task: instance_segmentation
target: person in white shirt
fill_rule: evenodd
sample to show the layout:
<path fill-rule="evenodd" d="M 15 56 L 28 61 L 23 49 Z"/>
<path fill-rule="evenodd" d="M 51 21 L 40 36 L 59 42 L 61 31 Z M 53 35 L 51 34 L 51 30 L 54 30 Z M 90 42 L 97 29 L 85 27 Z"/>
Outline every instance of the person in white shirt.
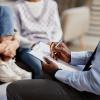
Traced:
<path fill-rule="evenodd" d="M 34 73 L 34 78 L 40 78 L 41 68 L 41 61 L 39 60 L 35 57 L 27 53 L 28 52 L 31 50 L 27 48 L 32 48 L 33 46 L 39 42 L 49 43 L 50 44 L 52 42 L 58 42 L 62 37 L 62 31 L 59 18 L 57 5 L 55 1 L 51 0 L 21 0 L 17 2 L 16 1 L 15 8 L 16 19 L 17 25 L 17 29 L 18 31 L 21 35 L 21 40 L 24 42 L 21 42 L 21 47 L 19 51 L 20 51 L 18 55 L 19 55 L 22 61 L 28 66 L 29 66 Z"/>

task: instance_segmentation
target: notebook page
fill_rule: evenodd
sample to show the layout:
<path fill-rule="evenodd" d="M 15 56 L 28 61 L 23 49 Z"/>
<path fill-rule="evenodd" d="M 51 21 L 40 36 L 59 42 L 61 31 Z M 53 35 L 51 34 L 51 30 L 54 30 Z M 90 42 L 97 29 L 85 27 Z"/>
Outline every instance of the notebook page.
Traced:
<path fill-rule="evenodd" d="M 57 61 L 50 57 L 50 46 L 44 43 L 40 42 L 39 44 L 35 45 L 32 51 L 28 52 L 30 54 L 36 57 L 42 61 L 44 62 L 44 57 L 46 57 L 58 65 L 59 68 L 62 69 L 70 71 L 76 71 L 77 69 L 70 65 L 60 60 L 57 60 Z"/>

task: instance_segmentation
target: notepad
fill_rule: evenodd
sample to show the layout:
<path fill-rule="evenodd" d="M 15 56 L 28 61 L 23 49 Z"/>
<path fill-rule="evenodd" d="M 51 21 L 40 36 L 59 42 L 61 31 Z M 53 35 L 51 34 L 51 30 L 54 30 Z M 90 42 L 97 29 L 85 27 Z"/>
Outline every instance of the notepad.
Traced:
<path fill-rule="evenodd" d="M 56 64 L 57 64 L 60 69 L 62 69 L 70 71 L 74 71 L 78 70 L 74 67 L 60 60 L 57 60 L 57 61 L 50 57 L 50 46 L 49 45 L 42 42 L 41 42 L 37 44 L 36 44 L 33 49 L 34 50 L 32 50 L 29 52 L 28 53 L 34 56 L 44 62 L 44 57 L 46 57 L 52 61 Z"/>

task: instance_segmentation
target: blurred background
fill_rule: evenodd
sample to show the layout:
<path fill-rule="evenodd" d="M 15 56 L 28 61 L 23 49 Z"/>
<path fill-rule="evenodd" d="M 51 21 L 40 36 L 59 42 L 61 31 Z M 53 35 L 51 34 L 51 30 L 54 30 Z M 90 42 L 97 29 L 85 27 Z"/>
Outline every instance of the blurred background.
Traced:
<path fill-rule="evenodd" d="M 100 39 L 100 0 L 55 0 L 58 4 L 60 18 L 63 32 L 63 41 L 68 45 L 70 49 L 74 51 L 81 50 L 94 50 L 95 47 Z M 0 4 L 3 5 L 7 4 L 8 5 L 11 7 L 13 6 L 13 2 L 17 1 L 15 0 L 0 0 Z"/>

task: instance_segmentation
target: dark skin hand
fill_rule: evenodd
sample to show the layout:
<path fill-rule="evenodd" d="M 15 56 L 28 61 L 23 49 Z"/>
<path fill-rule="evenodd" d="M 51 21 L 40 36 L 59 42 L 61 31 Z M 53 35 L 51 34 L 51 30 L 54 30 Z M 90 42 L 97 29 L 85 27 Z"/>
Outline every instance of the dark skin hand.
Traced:
<path fill-rule="evenodd" d="M 45 61 L 46 62 L 42 64 L 42 67 L 43 71 L 49 74 L 51 74 L 57 70 L 59 69 L 57 65 L 47 58 L 44 58 Z"/>
<path fill-rule="evenodd" d="M 59 44 L 60 45 L 56 47 L 56 43 L 51 43 L 50 49 L 51 51 L 51 57 L 55 59 L 55 60 L 60 59 L 65 62 L 69 63 L 71 59 L 71 52 L 67 46 L 63 43 Z"/>

